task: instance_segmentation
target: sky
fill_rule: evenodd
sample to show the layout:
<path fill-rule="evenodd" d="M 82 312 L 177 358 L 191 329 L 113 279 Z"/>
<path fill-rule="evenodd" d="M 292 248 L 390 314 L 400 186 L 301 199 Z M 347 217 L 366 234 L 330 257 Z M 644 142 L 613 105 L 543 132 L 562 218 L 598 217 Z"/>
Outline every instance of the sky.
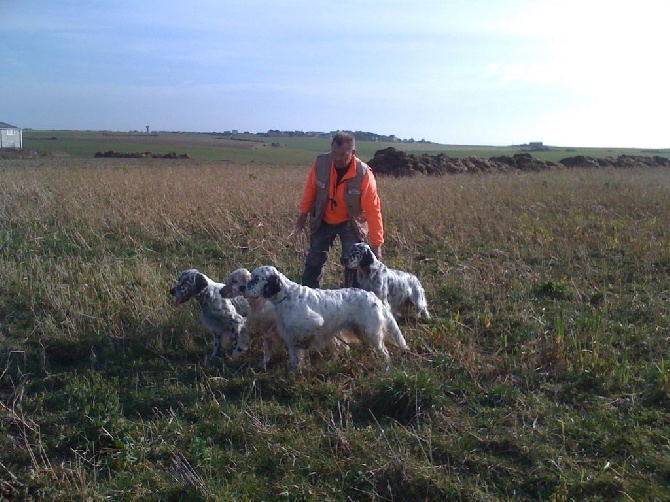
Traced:
<path fill-rule="evenodd" d="M 55 130 L 164 131 L 220 132 L 231 130 L 263 132 L 273 129 L 292 131 L 361 131 L 453 145 L 512 145 L 538 141 L 551 146 L 670 148 L 670 38 L 668 34 L 669 0 L 341 0 L 334 2 L 315 0 L 97 0 L 0 0 L 0 121 L 22 128 Z"/>

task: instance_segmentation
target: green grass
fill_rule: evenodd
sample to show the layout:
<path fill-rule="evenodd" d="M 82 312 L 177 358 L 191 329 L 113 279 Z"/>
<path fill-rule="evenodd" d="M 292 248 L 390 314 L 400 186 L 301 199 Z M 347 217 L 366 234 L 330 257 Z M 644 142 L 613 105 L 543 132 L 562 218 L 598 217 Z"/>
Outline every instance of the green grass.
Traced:
<path fill-rule="evenodd" d="M 0 493 L 21 500 L 663 500 L 670 498 L 670 296 L 670 172 L 659 169 L 554 170 L 536 173 L 378 179 L 386 226 L 385 262 L 417 274 L 425 287 L 433 320 L 424 323 L 411 318 L 400 324 L 411 351 L 392 350 L 392 367 L 387 371 L 372 351 L 355 348 L 338 356 L 313 354 L 298 375 L 287 376 L 285 355 L 263 372 L 260 339 L 240 359 L 208 358 L 211 343 L 194 302 L 173 309 L 168 290 L 180 270 L 194 266 L 219 281 L 235 268 L 273 264 L 294 280 L 301 276 L 304 242 L 290 235 L 307 167 L 183 161 L 83 159 L 57 156 L 0 162 L 0 451 Z M 324 287 L 339 286 L 341 272 L 333 256 L 325 272 Z"/>

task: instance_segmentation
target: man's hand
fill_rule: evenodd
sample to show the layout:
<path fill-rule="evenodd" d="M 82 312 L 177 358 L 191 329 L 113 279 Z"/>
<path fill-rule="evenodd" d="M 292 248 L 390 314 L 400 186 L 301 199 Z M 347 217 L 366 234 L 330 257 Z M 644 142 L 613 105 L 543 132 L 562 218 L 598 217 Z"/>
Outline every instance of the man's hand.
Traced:
<path fill-rule="evenodd" d="M 298 233 L 302 231 L 306 222 L 308 214 L 306 213 L 301 213 L 298 217 L 295 223 L 295 232 Z"/>
<path fill-rule="evenodd" d="M 373 253 L 377 258 L 377 259 L 381 261 L 382 260 L 382 256 L 381 245 L 377 246 L 370 245 L 370 248 Z"/>

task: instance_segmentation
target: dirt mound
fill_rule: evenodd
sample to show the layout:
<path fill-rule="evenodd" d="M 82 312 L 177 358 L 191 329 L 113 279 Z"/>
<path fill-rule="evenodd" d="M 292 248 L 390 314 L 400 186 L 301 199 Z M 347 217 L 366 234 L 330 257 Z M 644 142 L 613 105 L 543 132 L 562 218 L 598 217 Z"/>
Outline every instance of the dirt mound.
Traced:
<path fill-rule="evenodd" d="M 462 173 L 481 173 L 523 171 L 539 171 L 561 167 L 633 167 L 637 166 L 670 167 L 670 159 L 656 156 L 652 157 L 623 155 L 616 158 L 595 159 L 590 157 L 582 156 L 568 157 L 558 162 L 546 161 L 534 158 L 530 153 L 521 153 L 510 156 L 495 156 L 488 159 L 476 157 L 452 158 L 442 153 L 432 156 L 427 154 L 415 155 L 389 147 L 382 150 L 378 150 L 368 164 L 373 170 L 376 175 L 409 176 L 420 174 L 438 175 Z"/>
<path fill-rule="evenodd" d="M 94 156 L 94 158 L 150 158 L 173 159 L 190 159 L 190 156 L 186 153 L 178 155 L 177 153 L 173 152 L 163 154 L 148 152 L 118 152 L 110 150 L 105 152 L 97 152 Z"/>
<path fill-rule="evenodd" d="M 639 166 L 656 167 L 670 167 L 670 159 L 658 156 L 649 157 L 643 156 L 621 155 L 616 158 L 594 158 L 586 156 L 579 156 L 569 157 L 561 160 L 560 163 L 567 167 L 635 167 Z"/>

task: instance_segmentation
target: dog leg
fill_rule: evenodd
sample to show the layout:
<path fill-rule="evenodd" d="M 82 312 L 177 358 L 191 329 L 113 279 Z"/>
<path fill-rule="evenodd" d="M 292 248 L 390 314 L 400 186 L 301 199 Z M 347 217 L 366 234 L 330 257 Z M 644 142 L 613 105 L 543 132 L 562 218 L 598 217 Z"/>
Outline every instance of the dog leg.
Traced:
<path fill-rule="evenodd" d="M 234 324 L 231 328 L 231 335 L 232 353 L 232 357 L 235 358 L 239 357 L 241 355 L 242 351 L 239 345 L 240 340 L 241 328 L 241 324 Z"/>
<path fill-rule="evenodd" d="M 298 368 L 299 368 L 301 360 L 301 350 L 299 347 L 292 345 L 288 345 L 289 365 L 289 373 L 295 373 Z"/>
<path fill-rule="evenodd" d="M 271 346 L 270 342 L 267 337 L 267 335 L 264 335 L 263 340 L 263 367 L 264 371 L 267 371 L 267 367 L 269 362 L 270 362 L 271 356 L 270 357 L 271 350 Z"/>
<path fill-rule="evenodd" d="M 215 332 L 212 332 L 212 342 L 213 348 L 212 352 L 211 357 L 215 357 L 219 354 L 220 346 L 220 341 L 219 334 Z"/>
<path fill-rule="evenodd" d="M 406 341 L 397 323 L 395 318 L 392 314 L 390 310 L 384 308 L 383 312 L 385 324 L 384 329 L 385 334 L 390 335 L 393 343 L 397 346 L 402 349 L 407 350 L 408 348 Z"/>
<path fill-rule="evenodd" d="M 271 360 L 274 354 L 278 352 L 279 348 L 280 348 L 281 340 L 278 335 L 274 326 L 272 326 L 265 331 L 262 335 L 263 343 L 263 365 L 264 371 L 267 371 L 267 366 Z"/>
<path fill-rule="evenodd" d="M 377 341 L 373 346 L 373 348 L 382 359 L 386 370 L 388 370 L 391 362 L 389 353 L 384 344 L 383 339 L 383 333 L 378 336 Z"/>

